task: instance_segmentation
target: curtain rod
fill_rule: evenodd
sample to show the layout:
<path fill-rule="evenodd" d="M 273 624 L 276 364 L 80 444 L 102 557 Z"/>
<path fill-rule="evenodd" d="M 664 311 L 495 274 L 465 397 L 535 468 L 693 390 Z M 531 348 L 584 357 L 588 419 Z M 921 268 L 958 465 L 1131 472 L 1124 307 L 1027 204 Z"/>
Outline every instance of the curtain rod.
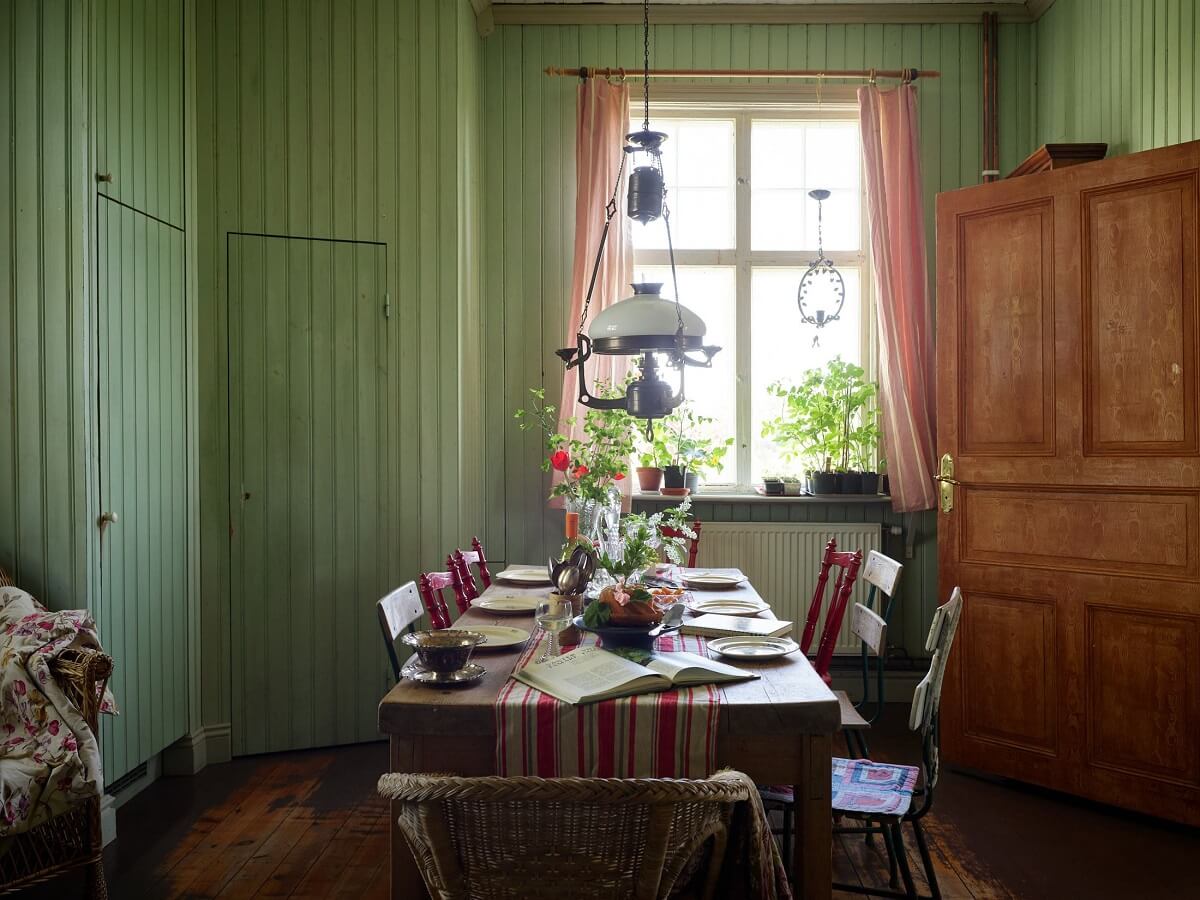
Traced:
<path fill-rule="evenodd" d="M 660 78 L 728 77 L 735 78 L 860 79 L 873 81 L 877 78 L 898 79 L 909 83 L 920 78 L 938 78 L 941 74 L 939 70 L 905 69 L 810 70 L 768 69 L 650 69 L 649 76 Z M 634 79 L 644 77 L 642 71 L 619 68 L 603 68 L 583 67 L 569 68 L 549 66 L 544 71 L 547 76 L 567 76 L 583 78 L 594 77 L 612 77 Z"/>

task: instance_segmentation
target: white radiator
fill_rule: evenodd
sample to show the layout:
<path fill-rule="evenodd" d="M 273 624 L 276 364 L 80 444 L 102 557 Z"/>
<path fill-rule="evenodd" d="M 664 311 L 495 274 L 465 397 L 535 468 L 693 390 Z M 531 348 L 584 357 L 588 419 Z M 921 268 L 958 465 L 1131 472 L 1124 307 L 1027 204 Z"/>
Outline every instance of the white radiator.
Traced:
<path fill-rule="evenodd" d="M 817 579 L 825 545 L 831 537 L 836 539 L 838 550 L 861 550 L 865 559 L 869 550 L 880 550 L 880 525 L 873 523 L 752 523 L 703 521 L 697 567 L 733 567 L 741 569 L 778 618 L 796 622 L 792 635 L 798 642 L 803 632 L 803 624 Z M 869 587 L 860 577 L 855 585 L 835 648 L 837 654 L 860 653 L 861 642 L 850 633 L 851 611 L 854 602 L 865 602 Z M 832 594 L 837 572 L 833 569 L 826 588 L 825 609 Z M 815 653 L 824 624 L 824 609 L 810 653 Z"/>

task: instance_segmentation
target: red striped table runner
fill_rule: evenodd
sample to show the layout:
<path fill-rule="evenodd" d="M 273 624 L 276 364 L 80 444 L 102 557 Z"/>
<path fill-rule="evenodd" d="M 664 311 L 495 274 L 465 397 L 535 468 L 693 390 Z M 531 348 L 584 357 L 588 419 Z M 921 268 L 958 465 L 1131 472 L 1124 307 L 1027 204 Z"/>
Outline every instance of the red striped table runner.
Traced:
<path fill-rule="evenodd" d="M 499 693 L 495 706 L 497 740 L 496 773 L 501 776 L 526 775 L 545 777 L 654 777 L 703 778 L 715 771 L 715 755 L 720 693 L 718 686 L 706 685 L 612 699 L 579 706 L 566 703 L 511 678 Z M 677 635 L 658 639 L 656 649 L 665 652 L 682 650 L 709 656 L 703 637 Z M 549 635 L 540 632 L 518 659 L 514 671 L 539 658 Z M 596 643 L 595 635 L 584 634 L 580 647 Z"/>

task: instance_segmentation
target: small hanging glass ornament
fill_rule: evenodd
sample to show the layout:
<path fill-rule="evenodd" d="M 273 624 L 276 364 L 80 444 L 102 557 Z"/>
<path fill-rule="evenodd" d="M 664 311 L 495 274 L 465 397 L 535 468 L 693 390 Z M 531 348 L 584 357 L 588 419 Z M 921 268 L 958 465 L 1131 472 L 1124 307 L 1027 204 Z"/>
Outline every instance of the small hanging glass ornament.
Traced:
<path fill-rule="evenodd" d="M 828 323 L 839 319 L 845 300 L 845 285 L 842 275 L 823 252 L 823 237 L 822 204 L 830 195 L 830 191 L 823 189 L 815 189 L 808 192 L 809 196 L 818 202 L 818 245 L 817 258 L 811 263 L 801 279 L 798 290 L 797 300 L 803 323 L 815 326 L 818 330 Z M 815 348 L 819 342 L 819 330 L 812 341 Z"/>

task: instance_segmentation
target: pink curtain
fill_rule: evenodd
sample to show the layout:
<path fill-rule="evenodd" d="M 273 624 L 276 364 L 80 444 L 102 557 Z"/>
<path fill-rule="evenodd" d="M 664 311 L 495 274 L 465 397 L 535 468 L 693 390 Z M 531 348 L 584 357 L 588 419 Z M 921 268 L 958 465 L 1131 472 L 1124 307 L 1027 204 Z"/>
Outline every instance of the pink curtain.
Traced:
<path fill-rule="evenodd" d="M 579 83 L 577 95 L 576 152 L 576 203 L 571 301 L 564 346 L 575 346 L 579 323 L 605 219 L 605 211 L 622 158 L 625 134 L 629 133 L 629 90 L 627 84 L 614 84 L 604 79 L 588 78 Z M 629 293 L 632 276 L 632 255 L 623 181 L 617 196 L 617 212 L 613 218 L 592 297 L 588 320 Z M 560 431 L 570 437 L 583 438 L 582 420 L 586 409 L 578 404 L 578 369 L 567 371 L 558 413 Z M 614 382 L 624 378 L 628 369 L 628 357 L 594 356 L 588 364 L 588 378 Z M 628 510 L 632 476 L 619 483 Z M 575 426 L 567 426 L 565 419 L 574 416 L 577 420 Z M 595 392 L 595 382 L 591 379 L 589 386 Z"/>
<path fill-rule="evenodd" d="M 935 503 L 933 476 L 934 456 L 935 381 L 932 309 L 927 287 L 926 255 L 916 91 L 912 84 L 881 92 L 873 84 L 858 89 L 876 295 L 876 304 L 880 333 L 880 400 L 884 442 L 893 506 L 898 512 L 931 509 Z"/>

